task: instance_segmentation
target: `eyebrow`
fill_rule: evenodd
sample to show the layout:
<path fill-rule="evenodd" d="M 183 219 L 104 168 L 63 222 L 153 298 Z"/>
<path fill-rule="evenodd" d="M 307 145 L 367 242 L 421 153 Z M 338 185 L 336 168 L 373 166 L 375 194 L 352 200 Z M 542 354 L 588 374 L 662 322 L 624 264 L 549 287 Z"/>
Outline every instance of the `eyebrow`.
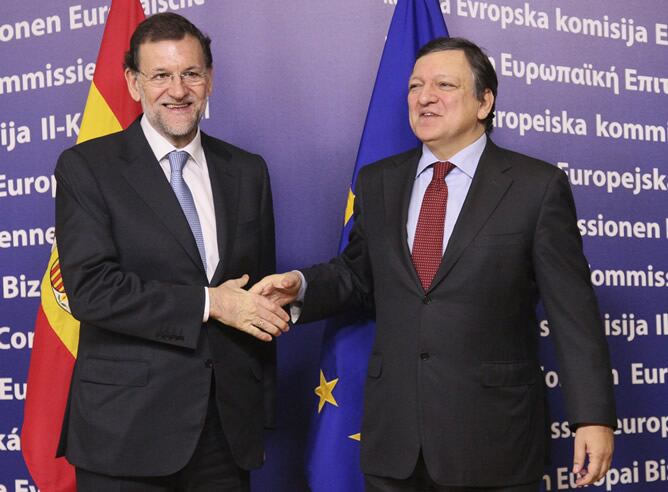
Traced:
<path fill-rule="evenodd" d="M 182 72 L 192 70 L 203 70 L 205 69 L 198 65 L 191 65 L 179 71 Z M 170 72 L 172 71 L 168 69 L 163 67 L 157 66 L 159 67 L 154 68 L 149 71 L 153 72 Z"/>
<path fill-rule="evenodd" d="M 452 74 L 437 74 L 433 77 L 431 77 L 432 79 L 437 78 L 435 79 L 442 78 L 446 78 L 458 80 L 462 79 L 456 75 Z M 416 79 L 418 79 L 422 80 L 424 77 L 416 75 L 412 75 L 409 79 L 409 81 Z"/>

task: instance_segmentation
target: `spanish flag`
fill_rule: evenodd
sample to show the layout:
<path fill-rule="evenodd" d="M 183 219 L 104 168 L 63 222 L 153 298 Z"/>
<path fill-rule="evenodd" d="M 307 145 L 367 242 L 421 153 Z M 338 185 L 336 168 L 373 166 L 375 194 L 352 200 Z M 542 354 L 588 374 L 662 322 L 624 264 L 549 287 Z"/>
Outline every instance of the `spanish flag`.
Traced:
<path fill-rule="evenodd" d="M 34 481 L 42 492 L 76 492 L 74 468 L 63 458 L 55 457 L 68 395 L 71 376 L 77 353 L 79 330 L 79 323 L 70 313 L 67 296 L 62 282 L 57 249 L 55 244 L 41 285 L 41 304 L 37 314 L 33 347 L 30 362 L 23 424 L 21 437 L 23 457 Z M 127 127 L 141 112 L 141 106 L 130 98 L 123 72 L 123 57 L 129 46 L 129 40 L 136 27 L 145 17 L 139 0 L 113 0 L 104 30 L 94 75 L 85 107 L 77 143 L 119 131 Z"/>

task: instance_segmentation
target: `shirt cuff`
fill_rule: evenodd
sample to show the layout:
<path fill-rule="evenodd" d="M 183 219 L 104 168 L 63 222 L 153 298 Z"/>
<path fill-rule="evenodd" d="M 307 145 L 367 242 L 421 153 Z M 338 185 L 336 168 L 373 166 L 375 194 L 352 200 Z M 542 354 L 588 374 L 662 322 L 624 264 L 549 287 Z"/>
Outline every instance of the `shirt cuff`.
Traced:
<path fill-rule="evenodd" d="M 299 275 L 301 280 L 300 288 L 295 301 L 289 305 L 290 316 L 292 324 L 296 323 L 301 315 L 303 302 L 307 286 L 307 283 L 304 276 L 301 272 L 297 270 L 293 270 L 293 272 Z"/>
<path fill-rule="evenodd" d="M 210 306 L 209 291 L 207 287 L 204 288 L 205 296 L 205 301 L 203 317 L 203 323 L 207 322 L 209 318 L 209 308 Z"/>

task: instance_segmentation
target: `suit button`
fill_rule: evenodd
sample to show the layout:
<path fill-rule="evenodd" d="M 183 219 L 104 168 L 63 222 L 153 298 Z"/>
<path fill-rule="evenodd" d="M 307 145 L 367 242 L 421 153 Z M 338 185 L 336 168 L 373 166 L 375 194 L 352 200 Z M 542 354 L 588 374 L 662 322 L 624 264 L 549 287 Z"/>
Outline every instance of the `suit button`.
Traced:
<path fill-rule="evenodd" d="M 205 362 L 205 367 L 210 368 L 212 368 L 214 364 L 213 361 L 214 360 L 208 359 Z"/>
<path fill-rule="evenodd" d="M 431 303 L 432 299 L 428 296 L 425 296 L 423 299 L 423 304 L 427 305 Z"/>
<path fill-rule="evenodd" d="M 420 355 L 421 360 L 426 361 L 430 358 L 430 354 L 426 352 L 422 353 Z"/>

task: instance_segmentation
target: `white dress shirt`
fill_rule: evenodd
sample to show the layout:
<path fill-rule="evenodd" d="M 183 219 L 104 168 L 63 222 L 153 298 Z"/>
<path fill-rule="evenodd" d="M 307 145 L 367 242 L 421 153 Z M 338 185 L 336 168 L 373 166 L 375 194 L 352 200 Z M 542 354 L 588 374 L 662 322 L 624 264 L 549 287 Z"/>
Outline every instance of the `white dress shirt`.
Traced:
<path fill-rule="evenodd" d="M 175 150 L 185 151 L 190 155 L 183 169 L 183 178 L 192 193 L 203 235 L 206 257 L 207 277 L 210 281 L 220 261 L 218 250 L 216 223 L 212 191 L 208 168 L 201 142 L 201 134 L 199 128 L 193 140 L 183 148 L 178 149 L 172 144 L 155 129 L 144 114 L 140 123 L 145 136 L 168 181 L 170 180 L 171 171 L 168 154 Z M 207 322 L 209 313 L 209 300 L 208 289 L 205 287 L 205 306 L 202 320 Z"/>

